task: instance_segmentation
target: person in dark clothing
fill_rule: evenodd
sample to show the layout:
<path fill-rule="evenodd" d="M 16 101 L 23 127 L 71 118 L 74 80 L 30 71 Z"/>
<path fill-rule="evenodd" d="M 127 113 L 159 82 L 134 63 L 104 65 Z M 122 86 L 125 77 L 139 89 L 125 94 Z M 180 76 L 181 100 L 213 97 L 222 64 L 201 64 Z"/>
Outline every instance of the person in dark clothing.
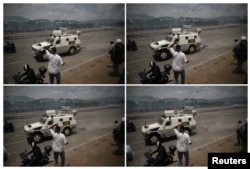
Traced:
<path fill-rule="evenodd" d="M 241 133 L 243 126 L 241 119 L 239 122 L 238 120 L 237 129 L 236 127 L 237 140 L 237 144 L 235 145 L 241 145 L 242 141 L 241 137 Z"/>
<path fill-rule="evenodd" d="M 150 154 L 153 154 L 158 153 L 157 156 L 157 157 L 153 165 L 154 166 L 163 166 L 164 161 L 167 157 L 167 153 L 164 146 L 163 147 L 160 141 L 157 141 L 156 145 L 157 149 Z"/>
<path fill-rule="evenodd" d="M 23 67 L 25 72 L 19 77 L 27 76 L 23 79 L 23 81 L 26 85 L 27 84 L 35 84 L 36 82 L 36 76 L 33 69 L 28 65 L 24 65 L 24 67 Z"/>
<path fill-rule="evenodd" d="M 238 45 L 235 48 L 235 55 L 234 53 L 236 60 L 237 58 L 237 66 L 235 70 L 232 72 L 238 74 L 242 74 L 246 73 L 242 70 L 243 63 L 247 60 L 247 40 L 245 36 L 242 36 L 240 41 Z"/>
<path fill-rule="evenodd" d="M 247 153 L 248 151 L 248 145 L 247 147 L 248 141 L 248 123 L 246 118 L 246 121 L 242 128 L 241 134 L 242 144 L 242 151 L 243 153 Z"/>
<path fill-rule="evenodd" d="M 125 52 L 124 45 L 121 40 L 122 39 L 118 39 L 117 38 L 116 43 L 112 49 L 111 54 L 111 59 L 113 63 L 113 72 L 112 72 L 108 75 L 113 76 L 120 77 L 119 69 L 119 65 L 123 63 L 125 59 L 124 56 L 125 58 Z"/>
<path fill-rule="evenodd" d="M 162 74 L 158 65 L 155 65 L 157 64 L 153 61 L 151 61 L 150 64 L 150 70 L 149 70 L 145 73 L 147 74 L 151 73 L 149 76 L 152 81 L 152 82 L 156 83 L 159 82 L 162 77 Z"/>
<path fill-rule="evenodd" d="M 40 148 L 41 147 L 37 146 L 38 145 L 34 142 L 31 143 L 32 150 L 29 152 L 28 151 L 28 155 L 31 154 L 32 154 L 31 159 L 30 166 L 40 166 L 40 161 L 42 158 L 42 153 Z"/>
<path fill-rule="evenodd" d="M 117 141 L 118 149 L 116 152 L 116 154 L 122 155 L 124 154 L 124 150 L 125 136 L 125 120 L 123 117 L 119 126 L 116 130 L 117 134 L 116 132 L 117 137 Z"/>

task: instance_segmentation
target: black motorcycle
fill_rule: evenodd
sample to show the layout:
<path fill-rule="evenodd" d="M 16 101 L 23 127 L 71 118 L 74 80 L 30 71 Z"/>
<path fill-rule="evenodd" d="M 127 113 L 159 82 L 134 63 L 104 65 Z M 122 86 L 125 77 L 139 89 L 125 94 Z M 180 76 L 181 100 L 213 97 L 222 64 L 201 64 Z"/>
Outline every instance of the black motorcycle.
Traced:
<path fill-rule="evenodd" d="M 172 163 L 173 163 L 174 158 L 173 158 L 175 155 L 176 147 L 175 145 L 171 145 L 167 148 L 169 149 L 167 152 L 167 156 L 165 160 L 159 165 L 155 165 L 155 162 L 157 159 L 158 158 L 156 154 L 156 157 L 152 157 L 151 153 L 149 152 L 144 153 L 144 155 L 146 158 L 147 159 L 144 165 L 142 166 L 166 166 L 171 164 Z"/>
<path fill-rule="evenodd" d="M 43 67 L 41 67 L 39 68 L 39 72 L 40 73 L 36 74 L 36 82 L 33 84 L 44 84 L 45 74 L 47 72 L 47 68 Z M 13 81 L 14 79 L 15 84 L 32 84 L 28 82 L 24 79 L 27 77 L 21 77 L 20 72 L 17 72 L 19 73 L 13 76 Z"/>
<path fill-rule="evenodd" d="M 4 46 L 4 52 L 9 53 L 16 53 L 16 48 L 14 43 L 10 41 L 6 41 L 5 45 Z"/>
<path fill-rule="evenodd" d="M 52 147 L 48 145 L 44 147 L 44 152 L 42 154 L 41 160 L 40 158 L 37 163 L 33 164 L 31 164 L 32 159 L 31 161 L 31 158 L 33 158 L 29 156 L 26 151 L 19 154 L 20 158 L 22 159 L 20 165 L 21 166 L 43 166 L 49 163 L 49 158 L 51 150 L 52 152 Z"/>
<path fill-rule="evenodd" d="M 169 64 L 165 64 L 167 65 L 164 65 L 164 70 L 160 73 L 162 73 L 162 75 L 161 79 L 153 80 L 149 77 L 147 76 L 146 71 L 145 69 L 143 72 L 138 73 L 139 76 L 141 80 L 140 79 L 140 83 L 145 84 L 165 84 L 169 82 L 169 79 L 170 71 L 172 68 L 173 67 Z"/>
<path fill-rule="evenodd" d="M 137 46 L 135 41 L 130 39 L 127 41 L 127 50 L 130 51 L 136 51 L 137 50 Z"/>
<path fill-rule="evenodd" d="M 135 132 L 136 130 L 136 128 L 133 122 L 129 121 L 127 121 L 127 132 Z"/>
<path fill-rule="evenodd" d="M 10 121 L 6 121 L 8 122 L 5 122 L 4 127 L 4 132 L 14 132 L 15 131 L 14 126 Z"/>

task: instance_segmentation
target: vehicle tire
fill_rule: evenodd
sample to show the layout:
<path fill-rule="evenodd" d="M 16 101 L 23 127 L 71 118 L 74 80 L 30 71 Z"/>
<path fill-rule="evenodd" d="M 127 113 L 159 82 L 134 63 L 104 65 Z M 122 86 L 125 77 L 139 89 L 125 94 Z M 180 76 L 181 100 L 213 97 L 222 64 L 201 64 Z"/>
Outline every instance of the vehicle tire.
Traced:
<path fill-rule="evenodd" d="M 153 134 L 149 136 L 149 143 L 152 145 L 156 144 L 159 139 L 160 141 L 160 136 L 157 134 Z"/>
<path fill-rule="evenodd" d="M 161 60 L 165 60 L 170 58 L 171 56 L 170 51 L 166 49 L 164 49 L 160 51 L 159 54 L 159 59 Z"/>
<path fill-rule="evenodd" d="M 71 135 L 71 130 L 72 132 L 71 128 L 67 127 L 65 128 L 64 128 L 63 132 L 65 136 L 67 136 Z"/>
<path fill-rule="evenodd" d="M 196 47 L 193 45 L 191 45 L 188 50 L 189 53 L 192 54 L 196 52 Z"/>
<path fill-rule="evenodd" d="M 43 135 L 40 133 L 34 133 L 32 139 L 37 143 L 41 142 L 43 138 Z"/>
<path fill-rule="evenodd" d="M 76 53 L 76 49 L 73 45 L 71 48 L 70 46 L 69 53 L 71 55 L 72 55 Z"/>

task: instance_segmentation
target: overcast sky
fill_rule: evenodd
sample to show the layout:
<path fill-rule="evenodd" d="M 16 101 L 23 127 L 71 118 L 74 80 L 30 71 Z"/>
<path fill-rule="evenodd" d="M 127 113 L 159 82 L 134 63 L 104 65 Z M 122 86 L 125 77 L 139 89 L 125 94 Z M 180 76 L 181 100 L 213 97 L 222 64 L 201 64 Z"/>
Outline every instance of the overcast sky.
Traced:
<path fill-rule="evenodd" d="M 103 97 L 108 97 L 115 96 L 124 97 L 124 87 L 120 86 L 80 86 L 82 87 L 74 86 L 23 86 L 6 86 L 8 87 L 4 87 L 4 96 L 27 96 L 35 99 L 46 98 L 60 99 L 61 98 L 79 99 L 83 99 L 85 100 Z"/>
<path fill-rule="evenodd" d="M 129 96 L 133 95 L 140 96 L 151 96 L 156 97 L 160 99 L 167 98 L 176 98 L 180 99 L 189 98 L 212 99 L 216 99 L 220 98 L 229 97 L 242 96 L 247 97 L 247 87 L 241 86 L 153 86 L 142 86 L 138 87 L 128 86 L 127 89 L 127 99 L 129 99 Z"/>
<path fill-rule="evenodd" d="M 86 21 L 98 19 L 120 19 L 124 20 L 124 4 L 32 4 L 26 3 L 28 4 L 4 4 L 4 16 L 22 16 L 26 18 L 32 19 L 46 19 L 53 20 L 58 19 L 63 20 L 61 19 L 69 20 Z"/>
<path fill-rule="evenodd" d="M 127 13 L 130 14 L 147 14 L 147 15 L 156 17 L 169 16 L 176 18 L 183 17 L 191 17 L 210 18 L 224 16 L 247 16 L 247 4 L 186 4 L 169 4 L 165 3 L 163 4 L 127 4 Z"/>

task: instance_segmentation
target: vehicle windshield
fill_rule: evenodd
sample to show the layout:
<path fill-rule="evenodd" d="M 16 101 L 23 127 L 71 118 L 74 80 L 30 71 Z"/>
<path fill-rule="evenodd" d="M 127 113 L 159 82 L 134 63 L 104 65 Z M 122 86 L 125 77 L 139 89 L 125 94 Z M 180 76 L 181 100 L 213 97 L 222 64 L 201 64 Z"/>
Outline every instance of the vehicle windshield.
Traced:
<path fill-rule="evenodd" d="M 166 40 L 170 42 L 171 40 L 172 42 L 173 36 L 169 34 L 168 36 L 167 34 Z"/>
<path fill-rule="evenodd" d="M 46 120 L 46 118 L 45 117 L 41 117 L 39 121 L 40 123 L 45 124 Z"/>
<path fill-rule="evenodd" d="M 158 123 L 161 125 L 162 125 L 164 121 L 164 117 L 163 119 L 162 117 L 158 119 Z"/>

